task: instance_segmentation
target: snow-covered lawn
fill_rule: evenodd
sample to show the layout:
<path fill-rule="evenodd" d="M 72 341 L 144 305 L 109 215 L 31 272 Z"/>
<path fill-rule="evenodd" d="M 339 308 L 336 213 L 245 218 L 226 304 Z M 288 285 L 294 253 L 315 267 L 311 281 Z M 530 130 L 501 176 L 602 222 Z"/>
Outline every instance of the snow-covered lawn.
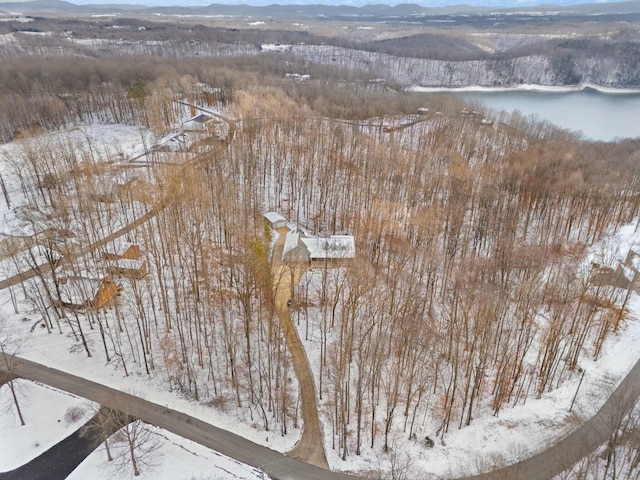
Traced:
<path fill-rule="evenodd" d="M 21 426 L 7 383 L 0 388 L 0 432 L 0 472 L 11 471 L 29 462 L 74 432 L 88 421 L 97 409 L 97 405 L 77 396 L 29 381 L 18 379 L 14 383 L 25 422 L 25 426 Z M 159 447 L 149 459 L 153 466 L 141 469 L 141 475 L 135 478 L 128 468 L 117 471 L 117 479 L 133 478 L 159 480 L 166 479 L 177 480 L 181 479 L 240 480 L 262 479 L 261 472 L 207 448 L 158 428 L 149 426 Z M 84 479 L 105 480 L 114 478 L 114 469 L 107 461 L 106 454 L 102 445 L 83 462 L 68 478 L 74 480 Z"/>
<path fill-rule="evenodd" d="M 122 480 L 130 479 L 149 480 L 261 480 L 269 479 L 265 474 L 264 478 L 260 471 L 193 442 L 156 427 L 149 426 L 153 436 L 153 440 L 158 448 L 150 454 L 148 460 L 149 466 L 141 467 L 139 476 L 135 477 L 130 466 L 125 464 L 120 470 L 116 459 L 113 463 L 109 462 L 103 445 L 95 451 L 81 463 L 67 479 L 72 480 L 109 480 L 115 478 Z"/>
<path fill-rule="evenodd" d="M 14 384 L 25 423 L 22 427 L 7 383 L 0 388 L 0 467 L 0 471 L 4 472 L 13 470 L 37 457 L 59 442 L 73 433 L 92 417 L 95 407 L 85 399 L 34 382 L 18 379 Z"/>

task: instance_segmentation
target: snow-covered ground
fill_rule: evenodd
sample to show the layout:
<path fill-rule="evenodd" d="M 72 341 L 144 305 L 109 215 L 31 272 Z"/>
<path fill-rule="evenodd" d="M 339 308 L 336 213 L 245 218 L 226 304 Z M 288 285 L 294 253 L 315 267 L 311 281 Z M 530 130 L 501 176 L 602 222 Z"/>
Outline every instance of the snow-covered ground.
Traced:
<path fill-rule="evenodd" d="M 578 366 L 585 372 L 580 385 L 580 374 L 576 373 L 571 380 L 560 385 L 551 392 L 544 393 L 540 399 L 530 398 L 514 407 L 505 406 L 495 418 L 487 408 L 468 425 L 460 429 L 452 425 L 443 445 L 437 439 L 433 448 L 426 448 L 422 441 L 426 435 L 435 440 L 437 426 L 428 418 L 415 420 L 422 425 L 416 428 L 418 438 L 409 441 L 408 434 L 396 435 L 390 441 L 397 465 L 404 465 L 412 474 L 411 478 L 451 478 L 490 470 L 516 462 L 543 450 L 576 428 L 583 421 L 593 416 L 601 407 L 620 381 L 640 358 L 640 298 L 634 293 L 628 303 L 629 319 L 616 334 L 610 335 L 598 360 L 594 361 L 588 350 Z M 345 471 L 364 471 L 375 470 L 390 471 L 390 457 L 382 452 L 382 441 L 378 441 L 375 449 L 363 448 L 361 456 L 350 455 L 344 462 L 336 451 L 331 449 L 332 433 L 330 428 L 325 427 L 325 446 L 331 469 Z M 599 261 L 603 255 L 623 260 L 630 248 L 640 244 L 640 237 L 635 233 L 635 224 L 624 226 L 617 235 L 593 247 L 584 262 Z M 309 320 L 309 340 L 305 341 L 307 323 L 303 317 L 297 327 L 314 373 L 320 372 L 320 321 Z M 319 402 L 324 425 L 332 425 L 329 416 L 331 408 Z M 577 391 L 577 396 L 571 411 L 572 401 Z M 355 444 L 349 450 L 355 452 Z M 436 402 L 429 398 L 426 402 Z"/>
<path fill-rule="evenodd" d="M 100 447 L 82 462 L 67 479 L 72 480 L 83 480 L 87 479 L 104 480 L 115 478 L 122 480 L 128 479 L 153 480 L 264 480 L 269 478 L 257 469 L 241 463 L 212 450 L 156 427 L 148 426 L 153 437 L 151 441 L 158 442 L 153 446 L 158 448 L 152 452 L 147 460 L 150 465 L 141 467 L 139 476 L 134 476 L 132 468 L 126 465 L 122 468 L 118 468 L 118 463 L 114 459 L 115 464 L 108 462 L 104 447 Z"/>
<path fill-rule="evenodd" d="M 630 319 L 617 334 L 606 341 L 603 355 L 596 362 L 585 357 L 580 366 L 585 372 L 573 409 L 568 412 L 580 380 L 578 375 L 538 400 L 529 398 L 524 405 L 503 408 L 498 417 L 487 415 L 475 418 L 470 426 L 461 429 L 451 428 L 445 446 L 437 442 L 433 448 L 425 448 L 421 441 L 424 435 L 435 436 L 429 421 L 422 424 L 417 441 L 398 435 L 391 440 L 392 448 L 417 476 L 452 477 L 508 464 L 547 448 L 549 444 L 565 435 L 597 411 L 621 379 L 640 356 L 640 299 L 634 294 L 629 301 Z M 143 373 L 141 366 L 130 367 L 131 373 L 128 377 L 121 371 L 105 365 L 96 348 L 94 357 L 89 358 L 80 350 L 69 351 L 74 343 L 72 338 L 57 333 L 47 334 L 45 329 L 28 330 L 34 321 L 24 322 L 24 336 L 29 339 L 21 353 L 25 357 L 93 380 L 188 413 L 213 424 L 237 433 L 276 450 L 287 451 L 293 446 L 297 436 L 268 435 L 226 414 L 167 391 L 161 376 L 152 379 Z M 331 448 L 331 432 L 325 429 L 325 446 L 332 469 L 348 471 L 365 471 L 388 468 L 388 458 L 377 444 L 376 449 L 363 449 L 362 456 L 351 455 L 345 463 Z M 189 459 L 199 465 L 201 454 L 198 446 L 180 443 L 173 439 L 163 443 L 164 458 Z M 616 246 L 617 255 L 622 256 L 635 241 L 634 226 L 629 225 L 607 243 Z M 21 306 L 21 314 L 15 315 L 7 290 L 0 293 L 0 312 L 6 317 L 30 318 L 26 304 Z M 310 322 L 310 340 L 305 343 L 314 373 L 318 371 L 319 353 L 314 322 Z M 96 457 L 87 461 L 85 478 L 93 477 L 105 452 L 98 452 Z M 97 348 L 99 340 L 96 332 L 88 335 Z M 305 323 L 302 319 L 299 329 L 303 340 Z M 206 473 L 196 469 L 193 474 L 195 478 Z M 68 407 L 65 403 L 61 408 L 60 418 Z M 180 465 L 180 460 L 172 460 L 172 465 Z M 596 254 L 584 260 L 598 259 Z M 60 403 L 59 398 L 49 403 Z M 26 412 L 28 423 L 31 412 Z M 602 252 L 595 246 L 593 252 Z"/>
<path fill-rule="evenodd" d="M 23 322 L 29 340 L 20 353 L 21 356 L 57 369 L 74 374 L 163 405 L 176 410 L 185 412 L 203 421 L 236 433 L 275 450 L 284 452 L 290 450 L 297 440 L 300 431 L 294 430 L 292 435 L 282 436 L 277 433 L 264 432 L 240 421 L 232 407 L 229 412 L 225 413 L 182 396 L 177 392 L 167 391 L 165 375 L 160 372 L 151 377 L 144 373 L 144 366 L 128 360 L 129 376 L 114 362 L 105 366 L 105 359 L 100 347 L 101 341 L 97 330 L 86 332 L 93 355 L 90 359 L 83 350 L 77 348 L 77 343 L 70 334 L 49 333 L 43 328 L 35 328 L 32 333 L 27 331 L 37 319 L 37 314 L 30 313 L 27 305 L 22 305 L 20 315 L 14 314 L 8 291 L 4 290 L 0 292 L 0 315 L 30 319 Z"/>
<path fill-rule="evenodd" d="M 8 384 L 3 385 L 0 389 L 0 456 L 0 472 L 11 471 L 30 461 L 73 433 L 91 418 L 96 409 L 95 405 L 80 397 L 29 381 L 18 379 L 13 382 L 26 425 L 21 426 Z"/>
<path fill-rule="evenodd" d="M 14 383 L 26 425 L 21 426 L 11 395 L 8 383 L 0 388 L 0 458 L 0 472 L 11 471 L 29 462 L 74 432 L 88 421 L 97 409 L 97 405 L 77 396 L 33 382 L 18 379 Z M 221 480 L 246 480 L 265 479 L 260 471 L 222 455 L 212 450 L 158 428 L 149 426 L 154 441 L 158 447 L 148 459 L 151 466 L 141 468 L 141 475 L 135 478 L 131 468 L 116 469 L 120 462 L 109 463 L 103 445 L 84 460 L 68 478 L 72 480 L 88 479 L 105 480 L 115 478 L 116 473 L 119 479 L 134 478 L 154 480 L 202 479 Z"/>
<path fill-rule="evenodd" d="M 438 92 L 499 92 L 522 91 L 555 92 L 571 92 L 582 91 L 586 89 L 590 89 L 609 94 L 635 94 L 640 93 L 640 89 L 628 88 L 630 89 L 614 88 L 587 83 L 571 86 L 556 86 L 532 84 L 524 84 L 505 87 L 466 86 L 464 87 L 435 87 L 413 86 L 406 87 L 405 90 L 409 92 L 427 93 Z"/>

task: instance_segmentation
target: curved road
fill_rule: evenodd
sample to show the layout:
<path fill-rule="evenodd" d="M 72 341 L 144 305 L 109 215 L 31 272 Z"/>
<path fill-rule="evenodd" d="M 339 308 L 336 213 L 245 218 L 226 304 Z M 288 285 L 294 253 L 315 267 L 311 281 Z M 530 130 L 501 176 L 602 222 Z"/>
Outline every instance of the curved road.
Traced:
<path fill-rule="evenodd" d="M 329 471 L 294 459 L 188 415 L 73 375 L 17 357 L 12 366 L 14 375 L 42 383 L 87 398 L 107 407 L 119 409 L 146 422 L 162 428 L 206 446 L 254 467 L 260 468 L 274 479 L 285 480 L 353 480 L 359 477 Z M 605 443 L 622 418 L 630 411 L 640 395 L 640 361 L 638 361 L 596 415 L 573 432 L 542 452 L 507 467 L 489 473 L 466 477 L 459 480 L 547 480 L 570 467 L 601 444 Z"/>
<path fill-rule="evenodd" d="M 507 467 L 484 474 L 466 477 L 462 480 L 547 480 L 570 468 L 585 456 L 609 440 L 610 436 L 619 426 L 624 417 L 631 411 L 640 396 L 640 359 L 633 367 L 597 413 L 589 420 L 572 432 L 541 452 Z"/>
<path fill-rule="evenodd" d="M 194 417 L 85 379 L 21 358 L 16 358 L 11 366 L 14 375 L 39 382 L 77 395 L 89 399 L 107 407 L 120 410 L 132 416 L 213 449 L 236 460 L 261 469 L 274 479 L 283 480 L 353 480 L 355 477 L 333 472 L 287 457 L 281 453 L 255 443 L 233 433 L 216 427 Z M 4 369 L 4 365 L 0 365 L 0 370 Z"/>

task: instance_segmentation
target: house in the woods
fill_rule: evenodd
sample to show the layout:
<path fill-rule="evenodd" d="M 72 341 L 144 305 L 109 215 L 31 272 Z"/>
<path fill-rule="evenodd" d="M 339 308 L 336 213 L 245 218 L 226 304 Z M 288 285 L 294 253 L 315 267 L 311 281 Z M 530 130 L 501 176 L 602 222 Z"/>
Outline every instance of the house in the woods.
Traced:
<path fill-rule="evenodd" d="M 347 235 L 334 235 L 327 237 L 318 237 L 309 235 L 301 229 L 290 227 L 286 234 L 282 256 L 282 260 L 286 262 L 312 262 L 317 261 L 338 262 L 355 258 L 355 241 L 353 236 Z M 264 219 L 272 229 L 277 230 L 288 226 L 287 219 L 279 213 L 275 212 L 268 212 L 263 214 Z"/>
<path fill-rule="evenodd" d="M 162 140 L 159 144 L 152 147 L 151 150 L 158 152 L 183 152 L 189 150 L 192 144 L 192 140 L 189 135 L 182 133 L 174 133 L 170 135 L 162 139 Z M 202 131 L 200 130 L 194 130 L 197 131 Z"/>
<path fill-rule="evenodd" d="M 134 260 L 139 258 L 142 254 L 140 247 L 133 243 L 118 240 L 109 244 L 108 244 L 103 252 L 103 257 L 105 260 L 116 261 L 122 259 Z"/>
<path fill-rule="evenodd" d="M 620 288 L 629 288 L 640 292 L 640 254 L 630 249 L 625 260 L 620 262 L 615 270 L 609 267 L 603 267 L 597 264 L 592 264 L 592 270 L 590 278 L 590 282 L 595 285 L 602 286 L 612 286 Z"/>
<path fill-rule="evenodd" d="M 630 249 L 624 261 L 619 267 L 621 273 L 629 282 L 629 287 L 636 290 L 640 289 L 640 254 L 634 250 Z"/>
<path fill-rule="evenodd" d="M 287 219 L 279 213 L 275 212 L 268 212 L 262 215 L 266 221 L 271 228 L 275 230 L 285 227 L 287 224 Z"/>
<path fill-rule="evenodd" d="M 288 232 L 283 250 L 283 261 L 290 262 L 315 262 L 319 261 L 336 262 L 353 259 L 355 256 L 355 244 L 354 237 L 349 235 L 335 235 L 327 237 L 311 237 L 300 231 L 297 230 Z"/>
<path fill-rule="evenodd" d="M 122 276 L 134 279 L 143 279 L 148 273 L 146 260 L 144 261 L 133 259 L 124 259 L 119 259 L 111 263 L 107 268 L 108 273 L 113 276 Z"/>
<path fill-rule="evenodd" d="M 184 121 L 182 125 L 182 130 L 186 132 L 199 132 L 206 131 L 210 123 L 214 118 L 203 113 L 200 113 Z"/>
<path fill-rule="evenodd" d="M 106 277 L 99 279 L 78 276 L 59 279 L 60 305 L 67 308 L 74 309 L 101 309 L 111 304 L 119 294 L 122 288 L 121 284 L 113 281 L 110 277 Z"/>
<path fill-rule="evenodd" d="M 303 241 L 305 234 L 297 230 L 293 231 L 289 231 L 286 236 L 283 250 L 282 259 L 286 262 L 308 262 L 310 259 L 310 253 L 306 245 Z"/>

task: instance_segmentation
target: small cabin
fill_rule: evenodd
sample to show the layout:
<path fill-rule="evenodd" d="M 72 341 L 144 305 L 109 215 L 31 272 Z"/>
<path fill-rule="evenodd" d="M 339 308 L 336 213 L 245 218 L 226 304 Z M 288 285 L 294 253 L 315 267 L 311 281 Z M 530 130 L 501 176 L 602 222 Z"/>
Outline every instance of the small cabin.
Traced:
<path fill-rule="evenodd" d="M 142 253 L 140 247 L 137 245 L 129 242 L 121 241 L 117 241 L 108 245 L 103 252 L 103 257 L 105 260 L 116 261 L 122 259 L 128 259 L 130 260 L 139 258 Z"/>
<path fill-rule="evenodd" d="M 113 281 L 110 277 L 105 277 L 101 279 L 96 279 L 84 277 L 69 277 L 60 279 L 59 289 L 60 295 L 60 305 L 63 307 L 77 310 L 86 309 L 101 309 L 111 304 L 119 294 L 122 289 L 122 284 Z"/>
<path fill-rule="evenodd" d="M 202 113 L 195 116 L 184 121 L 182 125 L 182 130 L 188 132 L 198 132 L 207 130 L 209 122 L 211 122 L 213 118 L 210 116 Z"/>

